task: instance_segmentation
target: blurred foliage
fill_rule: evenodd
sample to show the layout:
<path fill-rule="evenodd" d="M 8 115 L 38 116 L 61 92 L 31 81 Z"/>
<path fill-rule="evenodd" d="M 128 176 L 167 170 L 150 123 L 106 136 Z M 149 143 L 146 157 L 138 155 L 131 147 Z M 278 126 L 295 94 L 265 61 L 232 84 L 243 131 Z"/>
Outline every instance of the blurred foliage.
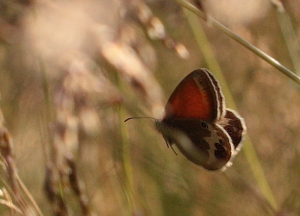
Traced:
<path fill-rule="evenodd" d="M 182 8 L 174 1 L 164 0 L 140 1 L 136 0 L 96 1 L 0 1 L 0 79 L 1 107 L 5 121 L 4 137 L 11 136 L 14 146 L 8 158 L 2 153 L 0 215 L 173 215 L 279 215 L 299 215 L 300 154 L 300 113 L 299 86 L 255 55 L 229 38 L 213 27 L 201 20 L 198 28 L 203 28 L 215 57 L 221 69 L 241 115 L 245 118 L 249 137 L 253 144 L 278 207 L 273 206 L 264 196 L 254 177 L 243 151 L 234 159 L 233 165 L 224 172 L 210 172 L 193 164 L 180 154 L 176 155 L 166 145 L 161 135 L 156 132 L 152 120 L 135 120 L 124 123 L 125 119 L 132 116 L 148 116 L 160 118 L 167 99 L 181 79 L 194 69 L 208 66 L 191 28 Z M 300 1 L 285 0 L 282 6 L 285 11 L 278 11 L 274 4 L 281 1 L 205 0 L 204 5 L 205 12 L 221 22 L 238 34 L 292 70 L 297 67 L 294 60 L 298 59 L 299 49 L 297 41 L 284 38 L 288 35 L 282 27 L 282 12 L 290 19 L 296 39 L 299 39 Z M 9 172 L 11 157 L 17 170 Z M 7 178 L 16 172 L 20 177 Z M 17 181 L 20 186 L 16 191 L 13 187 Z M 290 47 L 295 48 L 296 52 L 290 52 Z M 34 206 L 33 199 L 41 210 Z"/>

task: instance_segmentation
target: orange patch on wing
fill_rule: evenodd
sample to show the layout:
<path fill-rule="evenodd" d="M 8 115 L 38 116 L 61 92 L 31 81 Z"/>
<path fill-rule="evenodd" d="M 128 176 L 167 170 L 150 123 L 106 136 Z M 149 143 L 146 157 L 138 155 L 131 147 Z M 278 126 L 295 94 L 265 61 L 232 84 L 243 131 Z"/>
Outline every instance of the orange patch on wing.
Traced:
<path fill-rule="evenodd" d="M 217 106 L 215 99 L 215 92 L 213 91 L 213 87 L 210 83 L 206 83 L 203 85 L 197 84 L 193 77 L 189 77 L 189 78 L 180 83 L 171 96 L 167 104 L 166 109 L 166 116 L 171 117 L 169 116 L 180 118 L 194 118 L 206 120 L 213 120 L 216 118 Z M 203 80 L 204 82 L 208 80 Z"/>

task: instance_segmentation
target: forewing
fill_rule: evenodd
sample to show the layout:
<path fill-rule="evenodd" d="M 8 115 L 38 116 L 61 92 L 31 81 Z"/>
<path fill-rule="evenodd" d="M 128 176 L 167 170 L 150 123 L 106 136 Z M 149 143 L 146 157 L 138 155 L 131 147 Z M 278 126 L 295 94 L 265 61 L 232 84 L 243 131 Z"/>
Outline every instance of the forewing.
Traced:
<path fill-rule="evenodd" d="M 216 120 L 220 117 L 223 107 L 220 108 L 221 100 L 223 101 L 223 96 L 217 92 L 220 88 L 217 82 L 207 69 L 198 69 L 191 73 L 181 81 L 170 97 L 167 103 L 165 112 L 165 118 L 193 118 L 200 119 L 212 122 Z"/>
<path fill-rule="evenodd" d="M 218 104 L 218 110 L 219 114 L 217 118 L 219 119 L 220 118 L 224 116 L 226 107 L 225 105 L 225 101 L 224 96 L 222 92 L 221 88 L 218 82 L 214 76 L 206 69 L 204 69 L 208 72 L 209 76 L 211 79 L 214 85 L 215 90 L 217 94 Z"/>

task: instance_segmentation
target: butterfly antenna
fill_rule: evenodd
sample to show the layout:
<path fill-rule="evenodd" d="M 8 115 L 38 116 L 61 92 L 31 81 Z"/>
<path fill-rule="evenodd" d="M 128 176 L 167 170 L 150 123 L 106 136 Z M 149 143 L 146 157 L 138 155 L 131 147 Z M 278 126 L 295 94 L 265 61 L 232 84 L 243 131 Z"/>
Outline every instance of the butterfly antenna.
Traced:
<path fill-rule="evenodd" d="M 132 119 L 137 119 L 146 118 L 154 120 L 158 120 L 152 117 L 131 117 L 124 120 L 124 122 L 126 122 Z"/>

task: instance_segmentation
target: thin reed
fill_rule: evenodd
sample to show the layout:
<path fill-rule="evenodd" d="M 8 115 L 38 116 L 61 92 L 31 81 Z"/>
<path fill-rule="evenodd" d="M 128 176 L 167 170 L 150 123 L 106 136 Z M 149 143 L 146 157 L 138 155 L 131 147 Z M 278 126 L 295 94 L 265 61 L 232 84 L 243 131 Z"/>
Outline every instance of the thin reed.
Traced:
<path fill-rule="evenodd" d="M 0 191 L 0 215 L 82 215 L 86 216 L 101 215 L 212 215 L 300 215 L 299 200 L 300 124 L 298 83 L 300 79 L 292 70 L 298 71 L 299 9 L 296 1 L 265 1 L 261 0 L 245 1 L 197 1 L 191 2 L 176 0 L 144 2 L 139 0 L 113 1 L 1 1 L 0 6 L 0 90 L 1 94 L 0 139 L 1 184 Z M 232 166 L 223 172 L 208 171 L 190 162 L 176 149 L 168 148 L 162 136 L 156 131 L 154 122 L 161 117 L 167 99 L 181 79 L 194 69 L 206 67 L 217 77 L 223 90 L 228 107 L 237 109 L 245 119 L 248 130 L 242 152 L 235 157 Z M 149 117 L 134 119 L 124 122 L 129 117 Z"/>

